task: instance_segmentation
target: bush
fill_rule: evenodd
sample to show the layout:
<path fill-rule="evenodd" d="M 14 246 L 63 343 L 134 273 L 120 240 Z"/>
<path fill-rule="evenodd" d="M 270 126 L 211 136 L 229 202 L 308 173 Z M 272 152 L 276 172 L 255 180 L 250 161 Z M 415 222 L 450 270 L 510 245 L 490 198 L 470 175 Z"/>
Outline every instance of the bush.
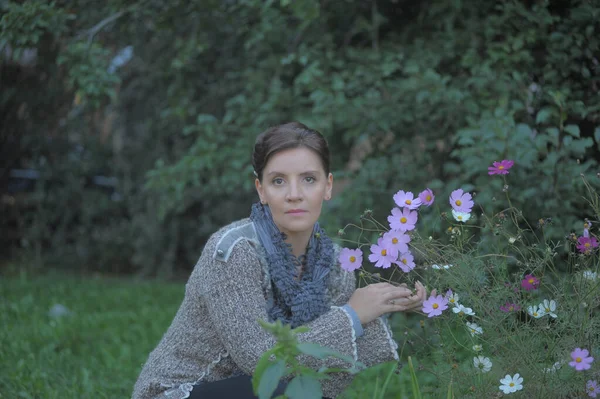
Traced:
<path fill-rule="evenodd" d="M 419 279 L 435 290 L 424 304 L 422 312 L 430 317 L 396 315 L 392 317 L 392 327 L 401 341 L 402 355 L 416 358 L 421 391 L 424 397 L 441 397 L 451 393 L 459 397 L 493 397 L 503 389 L 518 393 L 524 397 L 580 397 L 599 380 L 600 371 L 595 360 L 587 370 L 582 367 L 588 354 L 596 359 L 600 354 L 600 299 L 596 294 L 600 286 L 598 244 L 594 227 L 600 220 L 600 195 L 583 175 L 574 183 L 583 187 L 588 201 L 587 218 L 580 221 L 580 234 L 570 234 L 564 223 L 553 227 L 555 215 L 546 208 L 536 210 L 550 216 L 531 226 L 521 208 L 523 202 L 512 199 L 513 190 L 501 189 L 510 184 L 514 175 L 525 178 L 521 165 L 504 162 L 501 176 L 484 176 L 499 189 L 486 194 L 497 197 L 490 213 L 476 201 L 483 194 L 478 194 L 473 204 L 469 204 L 470 193 L 453 191 L 449 205 L 445 196 L 435 198 L 436 217 L 446 234 L 442 236 L 424 236 L 410 224 L 410 219 L 431 212 L 423 204 L 411 211 L 404 201 L 402 190 L 394 198 L 397 207 L 404 207 L 403 215 L 389 218 L 391 227 L 376 220 L 370 211 L 363 215 L 358 230 L 359 238 L 347 238 L 360 252 L 342 254 L 340 261 L 349 271 L 362 265 L 362 250 L 368 248 L 370 263 L 384 257 L 385 263 L 380 275 L 374 276 L 372 266 L 359 268 L 363 281 L 382 280 L 413 283 Z M 395 255 L 393 242 L 387 240 L 389 233 L 401 238 L 410 237 L 409 249 L 403 248 Z M 372 232 L 383 237 L 374 245 Z M 343 229 L 344 235 L 352 235 L 352 226 Z M 394 227 L 401 217 L 406 217 L 401 227 Z M 513 382 L 514 390 L 502 387 Z M 504 379 L 519 374 L 514 381 Z"/>

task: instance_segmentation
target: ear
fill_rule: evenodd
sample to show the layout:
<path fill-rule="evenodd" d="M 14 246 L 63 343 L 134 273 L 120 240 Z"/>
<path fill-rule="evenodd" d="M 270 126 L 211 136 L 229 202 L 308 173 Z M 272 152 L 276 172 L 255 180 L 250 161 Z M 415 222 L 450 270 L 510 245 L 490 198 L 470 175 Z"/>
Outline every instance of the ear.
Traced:
<path fill-rule="evenodd" d="M 326 186 L 326 190 L 324 198 L 326 200 L 330 200 L 332 195 L 333 181 L 333 177 L 332 173 L 329 173 L 327 180 Z"/>
<path fill-rule="evenodd" d="M 255 180 L 255 185 L 257 192 L 259 196 L 259 200 L 260 200 L 262 204 L 264 200 L 264 189 L 261 184 L 259 179 L 257 177 Z"/>

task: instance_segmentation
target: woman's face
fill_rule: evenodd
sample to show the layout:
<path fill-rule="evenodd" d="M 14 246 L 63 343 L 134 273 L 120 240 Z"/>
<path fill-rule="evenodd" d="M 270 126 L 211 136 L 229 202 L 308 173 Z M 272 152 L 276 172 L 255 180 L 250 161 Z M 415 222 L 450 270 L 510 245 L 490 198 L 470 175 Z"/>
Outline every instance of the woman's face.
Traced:
<path fill-rule="evenodd" d="M 292 148 L 272 155 L 264 169 L 262 183 L 257 178 L 255 184 L 261 201 L 269 206 L 275 223 L 281 232 L 285 233 L 288 237 L 299 234 L 306 233 L 310 234 L 321 213 L 323 200 L 330 200 L 333 181 L 333 174 L 326 175 L 320 158 L 316 152 L 305 147 Z"/>

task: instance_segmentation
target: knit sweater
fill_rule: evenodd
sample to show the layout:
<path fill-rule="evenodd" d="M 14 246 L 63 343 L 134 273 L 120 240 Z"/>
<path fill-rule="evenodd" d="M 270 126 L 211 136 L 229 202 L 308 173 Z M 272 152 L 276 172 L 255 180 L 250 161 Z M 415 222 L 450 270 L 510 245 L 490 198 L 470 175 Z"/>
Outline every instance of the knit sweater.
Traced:
<path fill-rule="evenodd" d="M 243 219 L 222 228 L 210 237 L 186 285 L 184 299 L 170 326 L 155 349 L 150 354 L 134 387 L 132 399 L 147 399 L 162 398 L 181 399 L 189 397 L 194 385 L 223 379 L 243 374 L 252 375 L 260 356 L 275 345 L 275 339 L 258 324 L 257 319 L 268 320 L 267 304 L 272 295 L 272 287 L 265 252 L 255 234 L 252 222 L 248 219 Z M 342 270 L 337 260 L 339 247 L 333 257 L 335 264 L 327 278 L 327 298 L 330 307 L 328 311 L 306 325 L 310 330 L 297 336 L 299 341 L 317 343 L 358 360 L 368 366 L 387 361 L 398 360 L 397 345 L 384 318 L 379 318 L 363 326 L 364 332 L 361 337 L 356 337 L 350 314 L 342 306 L 347 303 L 356 287 L 355 274 Z M 335 373 L 322 383 L 323 395 L 334 398 L 351 383 L 352 376 L 347 373 Z M 322 360 L 301 354 L 298 359 L 304 364 L 315 369 L 323 367 L 350 367 L 344 360 L 333 358 Z"/>

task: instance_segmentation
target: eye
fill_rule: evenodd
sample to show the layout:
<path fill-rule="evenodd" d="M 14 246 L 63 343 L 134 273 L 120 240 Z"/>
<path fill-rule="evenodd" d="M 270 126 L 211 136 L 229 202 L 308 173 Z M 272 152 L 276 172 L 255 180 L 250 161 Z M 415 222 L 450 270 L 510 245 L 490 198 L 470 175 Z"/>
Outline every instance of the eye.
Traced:
<path fill-rule="evenodd" d="M 272 180 L 272 183 L 275 185 L 279 185 L 283 184 L 283 179 L 281 177 L 277 177 Z"/>
<path fill-rule="evenodd" d="M 317 179 L 311 176 L 307 176 L 306 179 L 307 182 L 310 183 L 314 183 L 316 180 Z"/>

